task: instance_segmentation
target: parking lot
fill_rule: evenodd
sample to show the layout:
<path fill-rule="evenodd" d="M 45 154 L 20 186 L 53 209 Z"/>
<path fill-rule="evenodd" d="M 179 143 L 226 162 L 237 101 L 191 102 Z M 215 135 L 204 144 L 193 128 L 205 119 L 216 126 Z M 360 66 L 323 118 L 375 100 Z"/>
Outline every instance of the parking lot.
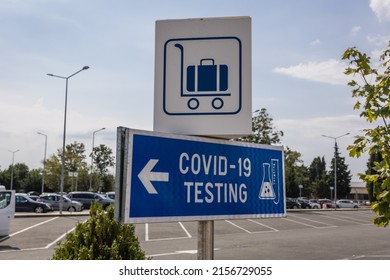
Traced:
<path fill-rule="evenodd" d="M 286 218 L 227 220 L 215 221 L 214 236 L 215 259 L 267 259 L 271 260 L 294 259 L 312 259 L 316 260 L 327 259 L 333 260 L 342 259 L 390 259 L 390 228 L 377 228 L 370 220 L 374 214 L 369 210 L 346 210 L 289 211 Z M 85 221 L 89 216 L 70 215 L 66 216 L 45 216 L 36 214 L 31 217 L 20 217 L 12 220 L 10 238 L 0 241 L 0 259 L 6 260 L 37 259 L 42 260 L 50 258 L 58 241 L 62 240 L 67 232 L 72 231 L 76 223 Z M 136 224 L 136 233 L 143 249 L 151 259 L 197 259 L 197 222 L 175 222 L 168 223 Z"/>

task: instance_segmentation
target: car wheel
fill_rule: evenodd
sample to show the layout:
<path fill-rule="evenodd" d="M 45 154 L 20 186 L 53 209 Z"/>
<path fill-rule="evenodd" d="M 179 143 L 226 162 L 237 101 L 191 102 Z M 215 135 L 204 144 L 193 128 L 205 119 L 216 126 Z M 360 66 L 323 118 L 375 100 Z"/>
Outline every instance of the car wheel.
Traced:
<path fill-rule="evenodd" d="M 299 206 L 295 205 L 291 208 L 296 209 L 298 209 L 298 207 Z"/>
<path fill-rule="evenodd" d="M 35 213 L 43 213 L 44 211 L 43 207 L 39 206 L 38 206 L 34 209 Z"/>
<path fill-rule="evenodd" d="M 318 206 L 314 206 L 313 209 L 319 209 L 319 207 Z"/>
<path fill-rule="evenodd" d="M 70 206 L 68 209 L 69 212 L 75 212 L 76 210 L 74 206 Z"/>

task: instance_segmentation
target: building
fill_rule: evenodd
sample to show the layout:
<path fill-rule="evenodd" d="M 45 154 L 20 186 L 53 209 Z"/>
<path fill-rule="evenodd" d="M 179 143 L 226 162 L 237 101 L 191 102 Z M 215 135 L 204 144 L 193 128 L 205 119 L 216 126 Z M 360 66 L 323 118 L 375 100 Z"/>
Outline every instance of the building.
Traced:
<path fill-rule="evenodd" d="M 359 201 L 366 200 L 364 201 L 369 200 L 368 192 L 366 187 L 366 183 L 364 182 L 351 182 L 350 186 L 351 190 L 350 193 L 347 198 L 353 200 Z"/>

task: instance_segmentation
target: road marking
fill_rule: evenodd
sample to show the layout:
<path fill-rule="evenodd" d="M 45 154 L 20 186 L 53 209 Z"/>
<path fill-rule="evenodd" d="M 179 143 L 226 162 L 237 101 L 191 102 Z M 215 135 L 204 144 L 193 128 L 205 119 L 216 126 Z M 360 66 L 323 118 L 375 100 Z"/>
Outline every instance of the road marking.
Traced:
<path fill-rule="evenodd" d="M 234 223 L 228 220 L 226 220 L 224 221 L 236 227 L 249 234 L 261 233 L 278 232 L 278 230 L 263 224 L 253 220 L 249 219 L 246 219 L 251 222 L 262 226 L 268 228 L 272 230 L 256 231 L 250 231 L 242 227 L 241 227 Z"/>
<path fill-rule="evenodd" d="M 60 217 L 55 217 L 53 218 L 40 223 L 34 225 L 19 231 L 11 234 L 8 236 L 11 237 L 24 232 L 31 229 L 44 224 L 52 221 L 59 218 Z"/>
<path fill-rule="evenodd" d="M 198 250 L 194 249 L 196 250 L 181 250 L 169 253 L 163 253 L 159 254 L 147 255 L 147 257 L 158 257 L 167 256 L 183 254 L 190 254 L 192 255 L 197 254 Z M 214 251 L 221 250 L 218 248 L 214 248 Z"/>
<path fill-rule="evenodd" d="M 39 247 L 41 248 L 35 248 L 19 249 L 20 248 L 15 249 L 0 251 L 0 253 L 15 252 L 30 251 L 39 250 L 48 249 L 44 247 Z"/>
<path fill-rule="evenodd" d="M 48 249 L 52 246 L 57 244 L 57 242 L 64 238 L 67 234 L 74 231 L 76 227 L 74 227 L 68 231 L 60 236 L 52 242 L 43 247 L 32 248 L 22 249 L 16 249 L 10 250 L 0 251 L 0 253 L 12 252 L 19 251 L 26 251 L 41 250 Z M 38 226 L 59 218 L 60 217 L 56 217 L 51 219 L 37 224 L 9 235 L 9 237 L 14 236 L 21 233 Z"/>
<path fill-rule="evenodd" d="M 257 221 L 251 220 L 253 219 L 248 219 L 248 221 L 258 224 L 267 228 L 271 229 L 271 231 L 259 231 L 262 232 L 277 232 L 280 231 L 274 228 L 261 223 Z M 257 231 L 256 233 L 258 233 Z"/>
<path fill-rule="evenodd" d="M 183 230 L 187 235 L 188 238 L 192 238 L 192 236 L 187 230 L 181 222 L 179 222 L 179 223 Z"/>
<path fill-rule="evenodd" d="M 390 257 L 390 255 L 353 255 L 352 257 L 348 258 L 340 259 L 343 260 L 349 260 L 366 259 L 389 259 Z"/>
<path fill-rule="evenodd" d="M 50 243 L 43 248 L 49 249 L 47 248 L 49 248 L 53 245 L 57 244 L 57 242 L 61 240 L 63 238 L 69 233 L 74 231 L 76 227 L 74 227 L 59 237 L 51 243 Z"/>
<path fill-rule="evenodd" d="M 243 231 L 249 233 L 249 234 L 253 233 L 239 226 L 228 220 L 226 220 L 224 221 L 242 230 Z"/>
<path fill-rule="evenodd" d="M 166 238 L 150 239 L 149 236 L 149 224 L 147 223 L 145 223 L 145 242 L 158 241 L 173 240 L 188 239 L 192 238 L 192 236 L 184 226 L 181 222 L 178 222 L 178 223 L 181 227 L 185 233 L 187 235 L 183 237 L 176 237 Z"/>
<path fill-rule="evenodd" d="M 322 227 L 318 227 L 305 223 L 301 222 L 286 218 L 281 218 L 284 220 L 285 220 L 295 223 L 303 225 L 309 227 L 319 229 L 317 228 L 321 228 Z"/>
<path fill-rule="evenodd" d="M 338 220 L 346 222 L 354 223 L 360 225 L 371 225 L 371 223 L 367 224 L 368 223 L 362 223 L 354 221 L 349 219 L 345 219 L 334 217 L 334 215 L 330 214 L 332 215 L 326 215 L 326 218 Z"/>
<path fill-rule="evenodd" d="M 177 251 L 169 253 L 165 253 L 149 255 L 146 257 L 154 257 L 167 256 L 171 255 L 186 254 L 197 254 L 197 250 L 184 250 L 180 251 Z"/>
<path fill-rule="evenodd" d="M 301 219 L 309 221 L 315 223 L 326 225 L 327 226 L 317 227 L 315 228 L 330 228 L 337 227 L 336 225 L 332 225 L 327 223 L 321 222 L 314 220 L 306 218 L 301 217 L 297 215 L 295 215 L 289 214 L 289 216 L 295 217 Z"/>
<path fill-rule="evenodd" d="M 359 221 L 357 222 L 361 221 L 361 219 L 352 217 L 353 216 L 347 216 L 347 218 L 344 214 L 343 216 L 342 213 L 335 213 L 331 216 L 335 216 L 343 218 L 348 220 L 348 221 L 350 220 L 355 221 Z M 367 225 L 367 223 L 361 223 L 361 225 Z M 371 224 L 373 223 L 368 223 Z"/>

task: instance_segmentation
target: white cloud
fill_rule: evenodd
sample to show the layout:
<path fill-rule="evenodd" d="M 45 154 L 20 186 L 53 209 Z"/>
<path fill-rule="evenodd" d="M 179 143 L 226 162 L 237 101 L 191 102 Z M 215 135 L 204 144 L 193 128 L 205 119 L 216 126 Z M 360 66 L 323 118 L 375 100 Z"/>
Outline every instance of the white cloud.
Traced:
<path fill-rule="evenodd" d="M 343 74 L 347 65 L 343 62 L 333 59 L 321 62 L 314 62 L 302 63 L 294 66 L 284 67 L 278 67 L 273 69 L 273 72 L 290 76 L 296 78 L 303 79 L 311 81 L 327 83 L 335 85 L 345 85 L 349 81 L 347 77 Z"/>
<path fill-rule="evenodd" d="M 337 139 L 337 143 L 340 149 L 341 155 L 345 158 L 350 170 L 353 170 L 353 181 L 359 180 L 357 174 L 365 172 L 368 155 L 365 155 L 360 158 L 351 158 L 347 150 L 347 146 L 352 144 L 354 140 L 354 135 L 362 135 L 362 129 L 372 126 L 357 115 L 340 115 L 336 116 L 311 118 L 301 119 L 275 119 L 274 122 L 277 130 L 285 132 L 282 138 L 282 145 L 286 146 L 293 150 L 298 151 L 301 155 L 305 165 L 309 166 L 315 157 L 324 156 L 327 164 L 327 168 L 329 169 L 331 159 L 333 158 L 334 148 L 334 141 L 321 135 L 327 135 L 335 137 L 349 133 L 351 134 Z"/>
<path fill-rule="evenodd" d="M 390 0 L 370 0 L 370 7 L 377 17 L 379 21 L 390 21 Z"/>
<path fill-rule="evenodd" d="M 356 36 L 359 32 L 361 29 L 361 27 L 359 26 L 354 26 L 351 31 L 352 36 Z"/>
<path fill-rule="evenodd" d="M 17 155 L 16 162 L 24 162 L 31 168 L 36 168 L 40 167 L 42 144 L 41 136 L 37 135 L 38 131 L 48 135 L 48 156 L 56 152 L 61 147 L 63 132 L 63 122 L 64 112 L 60 109 L 45 106 L 44 98 L 35 99 L 31 98 L 22 100 L 15 95 L 0 90 L 0 96 L 2 96 L 2 102 L 0 102 L 0 169 L 8 168 L 10 157 L 9 150 L 13 150 L 20 149 Z M 90 150 L 91 136 L 97 122 L 96 116 L 91 116 L 78 112 L 72 110 L 68 110 L 67 125 L 67 143 L 75 141 L 81 142 L 85 144 L 88 152 Z M 98 120 L 100 126 L 108 128 L 99 136 L 105 139 L 104 143 L 115 151 L 115 144 L 116 128 L 113 124 L 122 123 L 118 120 L 108 115 L 101 115 Z"/>
<path fill-rule="evenodd" d="M 311 42 L 310 41 L 310 46 L 316 46 L 321 44 L 321 41 L 318 39 L 315 40 Z"/>
<path fill-rule="evenodd" d="M 387 46 L 388 40 L 389 42 L 390 36 L 388 35 L 375 35 L 373 36 L 367 36 L 367 41 L 372 44 L 382 47 L 383 46 Z"/>

